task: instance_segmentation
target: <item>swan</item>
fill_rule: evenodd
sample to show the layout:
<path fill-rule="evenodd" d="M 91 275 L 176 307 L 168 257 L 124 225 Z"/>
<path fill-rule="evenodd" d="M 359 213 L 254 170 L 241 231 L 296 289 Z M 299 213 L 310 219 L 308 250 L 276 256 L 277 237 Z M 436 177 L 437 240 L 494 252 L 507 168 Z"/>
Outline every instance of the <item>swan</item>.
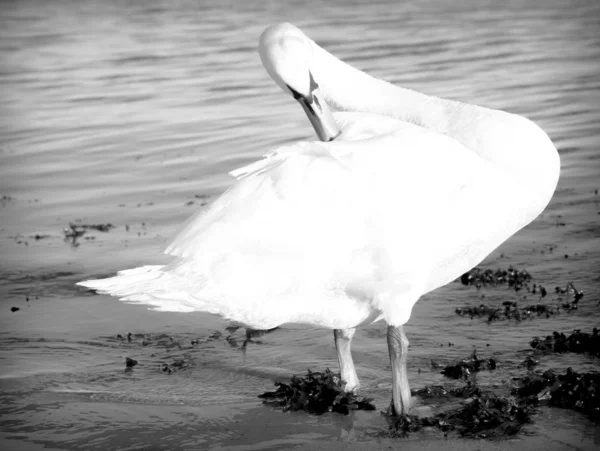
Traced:
<path fill-rule="evenodd" d="M 424 294 L 450 282 L 479 263 L 499 245 L 538 216 L 550 201 L 559 178 L 560 164 L 558 153 L 548 136 L 536 124 L 519 115 L 430 96 L 396 86 L 373 77 L 337 59 L 288 22 L 268 27 L 259 38 L 259 54 L 270 77 L 301 104 L 321 141 L 301 142 L 274 150 L 258 161 L 231 172 L 238 181 L 215 201 L 190 219 L 164 252 L 174 257 L 170 263 L 120 271 L 115 277 L 78 283 L 100 293 L 110 294 L 128 302 L 146 304 L 159 311 L 210 312 L 256 329 L 271 329 L 288 321 L 332 328 L 345 391 L 356 391 L 360 385 L 351 356 L 351 344 L 356 328 L 383 319 L 387 324 L 387 339 L 392 375 L 392 400 L 388 411 L 392 414 L 407 414 L 412 403 L 406 367 L 409 342 L 403 329 L 417 300 Z"/>

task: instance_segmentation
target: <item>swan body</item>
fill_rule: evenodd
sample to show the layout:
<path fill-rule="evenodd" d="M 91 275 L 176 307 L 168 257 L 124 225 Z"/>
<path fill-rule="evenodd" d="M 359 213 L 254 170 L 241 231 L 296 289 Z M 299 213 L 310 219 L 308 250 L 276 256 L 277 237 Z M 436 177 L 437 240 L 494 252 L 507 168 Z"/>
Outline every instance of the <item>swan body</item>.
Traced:
<path fill-rule="evenodd" d="M 261 160 L 231 172 L 238 181 L 215 202 L 191 218 L 165 251 L 174 258 L 165 266 L 148 266 L 119 272 L 116 277 L 79 283 L 84 286 L 163 311 L 206 311 L 258 329 L 269 329 L 290 321 L 336 329 L 336 345 L 346 389 L 357 389 L 358 383 L 350 355 L 350 343 L 355 327 L 383 319 L 387 322 L 393 378 L 393 406 L 398 414 L 408 411 L 410 401 L 405 366 L 408 343 L 402 329 L 420 296 L 453 280 L 480 262 L 506 239 L 537 217 L 549 202 L 557 183 L 560 166 L 557 151 L 545 133 L 534 123 L 518 115 L 433 97 L 397 87 L 372 77 L 336 59 L 291 24 L 279 24 L 264 31 L 259 48 L 263 64 L 276 83 L 303 104 L 316 129 L 323 142 L 301 142 L 274 150 Z M 338 111 L 329 119 L 327 105 Z"/>
<path fill-rule="evenodd" d="M 386 293 L 418 293 L 410 299 L 413 304 L 432 281 L 428 279 L 435 261 L 435 229 L 440 226 L 440 218 L 451 214 L 457 198 L 474 196 L 469 188 L 478 177 L 483 183 L 490 175 L 483 171 L 484 163 L 455 140 L 412 124 L 370 114 L 337 113 L 336 118 L 342 129 L 342 139 L 330 142 L 306 142 L 278 149 L 264 159 L 232 173 L 240 180 L 206 210 L 193 217 L 166 250 L 174 259 L 169 265 L 123 271 L 116 277 L 88 284 L 99 291 L 110 293 L 130 302 L 140 302 L 164 311 L 210 311 L 255 328 L 266 329 L 288 322 L 297 322 L 341 329 L 354 327 L 384 317 L 390 323 L 394 315 L 408 316 L 413 305 L 391 302 Z M 424 233 L 429 237 L 425 243 L 414 238 Z M 449 277 L 454 278 L 461 275 L 459 267 Z"/>

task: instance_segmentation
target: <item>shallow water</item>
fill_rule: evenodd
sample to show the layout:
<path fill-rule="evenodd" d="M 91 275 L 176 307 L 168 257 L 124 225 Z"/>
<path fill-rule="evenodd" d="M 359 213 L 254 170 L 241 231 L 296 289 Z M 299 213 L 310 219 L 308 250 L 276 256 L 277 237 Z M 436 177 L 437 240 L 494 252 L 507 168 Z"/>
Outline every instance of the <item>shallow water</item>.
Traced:
<path fill-rule="evenodd" d="M 189 2 L 61 1 L 3 2 L 0 11 L 0 268 L 0 420 L 4 449 L 150 449 L 275 449 L 286 448 L 347 449 L 395 445 L 368 435 L 386 426 L 378 413 L 362 412 L 347 417 L 282 414 L 261 406 L 255 396 L 271 388 L 274 379 L 337 365 L 330 331 L 288 325 L 245 344 L 244 329 L 228 332 L 226 321 L 204 314 L 157 313 L 75 288 L 75 282 L 143 264 L 165 262 L 159 250 L 186 218 L 233 183 L 227 172 L 253 160 L 269 149 L 312 136 L 309 125 L 299 108 L 274 85 L 263 70 L 255 48 L 260 32 L 271 23 L 290 20 L 338 57 L 377 76 L 412 89 L 526 115 L 545 129 L 561 153 L 562 173 L 556 195 L 544 214 L 487 258 L 482 267 L 525 267 L 537 282 L 551 288 L 572 282 L 586 293 L 576 312 L 529 321 L 492 323 L 455 316 L 455 307 L 479 304 L 484 293 L 492 303 L 517 299 L 516 293 L 504 289 L 480 291 L 453 283 L 420 299 L 406 330 L 410 340 L 409 375 L 413 388 L 445 381 L 429 361 L 448 363 L 477 349 L 482 356 L 496 355 L 502 368 L 478 375 L 479 383 L 504 393 L 510 378 L 524 373 L 519 367 L 532 337 L 598 326 L 600 274 L 600 158 L 600 3 L 515 1 L 503 6 L 496 2 L 461 2 L 459 7 L 436 1 L 401 3 L 389 1 L 354 2 L 248 2 L 245 6 L 219 1 Z M 600 443 L 600 430 L 578 413 L 542 408 L 527 435 L 503 444 L 476 445 L 492 448 L 592 449 Z M 391 380 L 382 322 L 359 330 L 352 348 L 364 395 L 374 398 L 379 410 L 389 403 Z M 541 368 L 598 370 L 597 358 L 570 354 L 543 357 Z M 446 441 L 438 434 L 422 433 L 402 443 L 405 447 L 467 449 L 474 445 L 464 441 Z M 65 239 L 64 228 L 77 221 L 84 224 L 113 223 L 116 227 L 108 232 L 89 231 L 77 240 Z M 168 375 L 161 366 L 185 359 L 187 366 Z M 138 359 L 139 365 L 125 372 L 124 357 Z"/>

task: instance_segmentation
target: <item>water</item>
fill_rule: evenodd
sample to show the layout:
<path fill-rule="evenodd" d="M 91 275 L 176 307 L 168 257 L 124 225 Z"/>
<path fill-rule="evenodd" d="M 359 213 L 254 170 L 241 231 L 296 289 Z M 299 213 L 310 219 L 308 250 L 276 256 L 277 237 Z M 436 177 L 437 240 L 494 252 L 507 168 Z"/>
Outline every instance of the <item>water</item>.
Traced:
<path fill-rule="evenodd" d="M 312 136 L 303 112 L 273 84 L 263 70 L 255 48 L 259 34 L 267 25 L 289 19 L 336 56 L 383 79 L 423 92 L 523 114 L 537 122 L 551 136 L 561 154 L 562 174 L 556 195 L 544 214 L 486 259 L 484 267 L 526 267 L 538 282 L 551 288 L 571 281 L 586 293 L 579 312 L 520 323 L 493 323 L 456 317 L 455 307 L 479 303 L 481 293 L 454 283 L 422 298 L 406 330 L 410 340 L 409 377 L 414 387 L 444 382 L 429 360 L 446 363 L 478 349 L 483 356 L 496 355 L 505 369 L 480 375 L 479 382 L 502 392 L 510 378 L 523 372 L 517 368 L 533 336 L 598 326 L 600 268 L 600 158 L 600 3 L 514 1 L 507 5 L 496 2 L 355 2 L 264 2 L 70 1 L 4 1 L 0 7 L 0 197 L 0 369 L 2 443 L 6 449 L 115 449 L 252 449 L 301 447 L 323 449 L 377 448 L 384 443 L 366 435 L 385 426 L 378 414 L 362 413 L 346 418 L 279 414 L 261 406 L 255 396 L 271 387 L 273 379 L 337 365 L 330 331 L 288 325 L 248 344 L 243 354 L 244 330 L 226 332 L 227 322 L 204 314 L 155 313 L 75 288 L 74 282 L 142 264 L 165 262 L 159 250 L 186 218 L 233 183 L 227 172 L 252 161 L 269 149 Z M 504 445 L 514 448 L 592 448 L 600 442 L 600 431 L 579 414 L 556 409 L 542 409 L 529 435 Z M 382 322 L 357 331 L 353 352 L 363 392 L 382 410 L 389 403 L 391 379 Z M 562 355 L 542 358 L 542 368 L 598 370 L 598 360 L 587 356 Z M 106 233 L 91 231 L 74 241 L 64 238 L 63 228 L 76 221 L 89 224 L 112 223 L 117 227 Z M 402 446 L 434 446 L 443 438 L 423 434 Z M 486 292 L 493 302 L 517 298 L 510 290 Z M 183 358 L 189 366 L 169 375 L 160 368 Z M 124 371 L 127 355 L 141 362 L 131 371 Z M 474 445 L 459 441 L 442 445 L 464 450 Z M 121 340 L 129 332 L 140 335 Z"/>

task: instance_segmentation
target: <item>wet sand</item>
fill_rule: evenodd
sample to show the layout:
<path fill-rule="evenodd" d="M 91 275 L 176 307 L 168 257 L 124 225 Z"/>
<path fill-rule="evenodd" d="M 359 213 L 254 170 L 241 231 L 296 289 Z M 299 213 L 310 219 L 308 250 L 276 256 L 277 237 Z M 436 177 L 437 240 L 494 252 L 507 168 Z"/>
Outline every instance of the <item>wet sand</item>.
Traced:
<path fill-rule="evenodd" d="M 513 438 L 497 441 L 463 439 L 456 437 L 446 438 L 435 431 L 428 430 L 403 439 L 376 438 L 371 436 L 386 425 L 380 414 L 355 412 L 349 416 L 331 415 L 308 417 L 303 413 L 281 413 L 252 403 L 195 407 L 188 406 L 142 405 L 126 405 L 107 402 L 90 405 L 90 401 L 76 400 L 77 395 L 72 395 L 72 400 L 66 401 L 63 394 L 60 403 L 46 399 L 47 404 L 53 403 L 53 417 L 58 426 L 51 434 L 34 431 L 17 434 L 3 434 L 0 444 L 4 449 L 18 450 L 53 449 L 175 449 L 249 450 L 284 449 L 311 450 L 372 450 L 383 449 L 434 450 L 443 448 L 450 450 L 527 450 L 536 449 L 559 450 L 570 449 L 589 450 L 596 449 L 600 435 L 592 426 L 584 426 L 570 415 L 559 410 L 554 412 L 544 408 L 537 417 L 535 426 L 529 428 L 528 433 Z M 84 416 L 89 427 L 79 429 L 63 426 L 61 419 Z M 33 407 L 30 412 L 34 417 L 40 414 Z"/>

